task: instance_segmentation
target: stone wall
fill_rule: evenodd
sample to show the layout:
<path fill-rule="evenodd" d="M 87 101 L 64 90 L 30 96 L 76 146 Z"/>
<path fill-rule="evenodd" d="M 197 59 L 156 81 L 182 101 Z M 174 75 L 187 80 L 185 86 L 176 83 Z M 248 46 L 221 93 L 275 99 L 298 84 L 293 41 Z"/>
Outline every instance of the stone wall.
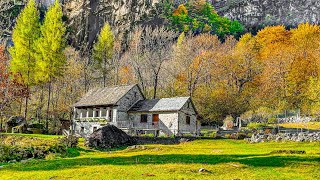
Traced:
<path fill-rule="evenodd" d="M 181 133 L 189 132 L 193 134 L 196 134 L 198 128 L 197 123 L 197 118 L 196 113 L 194 109 L 190 100 L 190 98 L 185 105 L 184 105 L 179 113 L 179 131 L 183 132 Z M 186 121 L 186 117 L 189 116 L 190 118 L 190 124 L 187 124 Z"/>

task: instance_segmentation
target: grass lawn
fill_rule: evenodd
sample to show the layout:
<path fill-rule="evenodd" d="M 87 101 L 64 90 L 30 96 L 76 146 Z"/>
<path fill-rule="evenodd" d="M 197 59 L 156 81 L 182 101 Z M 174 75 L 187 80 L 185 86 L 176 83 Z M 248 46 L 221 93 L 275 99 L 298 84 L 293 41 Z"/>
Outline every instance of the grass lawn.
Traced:
<path fill-rule="evenodd" d="M 310 122 L 306 123 L 290 123 L 280 124 L 280 126 L 282 126 L 286 128 L 303 128 L 307 129 L 320 130 L 320 122 Z"/>
<path fill-rule="evenodd" d="M 176 145 L 147 145 L 145 150 L 127 150 L 127 149 L 115 151 L 105 152 L 89 150 L 83 147 L 79 149 L 81 155 L 71 158 L 47 160 L 35 160 L 24 163 L 20 163 L 5 165 L 0 171 L 0 180 L 11 179 L 101 179 L 230 179 L 320 179 L 320 143 L 303 143 L 299 142 L 279 143 L 272 142 L 268 143 L 253 144 L 249 144 L 243 141 L 229 140 L 197 140 L 192 142 Z M 269 154 L 274 150 L 305 150 L 306 154 L 299 155 L 295 154 Z M 197 172 L 201 168 L 204 168 L 210 172 Z M 49 138 L 46 135 L 42 138 Z"/>
<path fill-rule="evenodd" d="M 64 137 L 61 135 L 52 135 L 36 134 L 28 134 L 12 133 L 0 133 L 1 136 L 1 134 L 8 135 L 17 136 L 32 137 L 40 138 L 45 139 L 53 139 L 61 137 Z"/>

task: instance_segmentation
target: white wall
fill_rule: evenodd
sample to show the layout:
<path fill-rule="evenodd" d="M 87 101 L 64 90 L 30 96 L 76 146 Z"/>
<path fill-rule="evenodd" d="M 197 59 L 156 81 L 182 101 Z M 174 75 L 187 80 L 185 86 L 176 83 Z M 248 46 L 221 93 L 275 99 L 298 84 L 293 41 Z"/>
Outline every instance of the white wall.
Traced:
<path fill-rule="evenodd" d="M 187 133 L 187 132 L 192 134 L 196 134 L 197 132 L 197 128 L 199 128 L 197 125 L 197 118 L 196 113 L 191 103 L 190 99 L 189 99 L 186 104 L 182 107 L 181 111 L 179 111 L 179 130 L 183 133 Z M 186 117 L 189 116 L 190 116 L 190 124 L 189 126 L 186 122 Z M 188 106 L 189 103 L 189 108 Z"/>

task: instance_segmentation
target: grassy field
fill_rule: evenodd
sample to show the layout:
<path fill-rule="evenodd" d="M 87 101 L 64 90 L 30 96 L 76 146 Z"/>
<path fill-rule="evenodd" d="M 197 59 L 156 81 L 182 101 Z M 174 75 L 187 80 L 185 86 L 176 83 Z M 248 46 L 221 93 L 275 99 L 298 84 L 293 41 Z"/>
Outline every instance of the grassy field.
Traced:
<path fill-rule="evenodd" d="M 6 135 L 17 136 L 32 137 L 46 139 L 53 139 L 61 137 L 64 137 L 61 135 L 52 135 L 36 134 L 28 134 L 12 133 L 0 133 L 1 136 L 1 134 Z"/>
<path fill-rule="evenodd" d="M 4 166 L 0 171 L 0 180 L 11 179 L 93 179 L 320 179 L 320 143 L 275 143 L 275 142 L 255 144 L 249 144 L 243 141 L 229 140 L 197 140 L 192 142 L 176 145 L 146 145 L 146 150 L 138 149 L 125 149 L 114 151 L 104 152 L 87 149 L 83 147 L 78 149 L 81 152 L 79 156 L 71 158 L 47 160 L 34 160 L 24 163 L 17 163 Z M 306 154 L 299 155 L 295 154 L 271 154 L 275 150 L 305 150 Z M 209 172 L 197 172 L 201 168 L 205 168 Z M 44 135 L 43 138 L 51 138 Z"/>
<path fill-rule="evenodd" d="M 307 123 L 290 123 L 280 124 L 280 126 L 287 128 L 303 128 L 307 129 L 320 130 L 320 122 L 309 122 Z"/>

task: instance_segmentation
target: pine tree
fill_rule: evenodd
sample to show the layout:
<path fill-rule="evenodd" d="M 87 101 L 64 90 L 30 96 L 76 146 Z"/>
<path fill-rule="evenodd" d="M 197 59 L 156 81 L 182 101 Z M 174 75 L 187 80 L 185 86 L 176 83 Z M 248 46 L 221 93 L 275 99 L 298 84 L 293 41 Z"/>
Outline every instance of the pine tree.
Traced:
<path fill-rule="evenodd" d="M 14 46 L 9 50 L 12 58 L 10 62 L 10 68 L 13 74 L 19 74 L 19 77 L 21 77 L 20 81 L 26 85 L 28 90 L 35 82 L 34 78 L 35 70 L 35 65 L 36 61 L 35 54 L 35 43 L 38 39 L 40 34 L 40 30 L 39 13 L 37 9 L 37 6 L 34 0 L 30 0 L 29 2 L 17 19 L 15 27 L 13 31 L 13 35 L 12 35 Z M 27 95 L 25 101 L 25 110 L 24 115 L 26 119 L 27 117 L 28 105 L 28 101 L 29 95 Z"/>
<path fill-rule="evenodd" d="M 94 63 L 97 69 L 102 72 L 103 78 L 103 83 L 105 88 L 106 84 L 106 80 L 108 72 L 110 69 L 112 65 L 112 60 L 114 45 L 114 36 L 108 23 L 106 23 L 102 29 L 99 36 L 98 35 L 98 40 L 96 44 L 94 45 L 93 49 L 93 53 Z"/>
<path fill-rule="evenodd" d="M 39 53 L 37 57 L 37 61 L 36 68 L 37 68 L 36 81 L 44 83 L 48 83 L 48 99 L 46 121 L 46 128 L 48 131 L 48 124 L 50 104 L 51 92 L 51 85 L 54 80 L 58 77 L 62 75 L 64 71 L 64 67 L 66 63 L 66 59 L 64 54 L 64 50 L 66 45 L 66 41 L 64 37 L 65 36 L 66 28 L 62 20 L 63 14 L 62 9 L 58 1 L 54 1 L 56 2 L 49 8 L 47 12 L 42 26 L 41 27 L 41 36 L 37 44 L 37 46 Z"/>

